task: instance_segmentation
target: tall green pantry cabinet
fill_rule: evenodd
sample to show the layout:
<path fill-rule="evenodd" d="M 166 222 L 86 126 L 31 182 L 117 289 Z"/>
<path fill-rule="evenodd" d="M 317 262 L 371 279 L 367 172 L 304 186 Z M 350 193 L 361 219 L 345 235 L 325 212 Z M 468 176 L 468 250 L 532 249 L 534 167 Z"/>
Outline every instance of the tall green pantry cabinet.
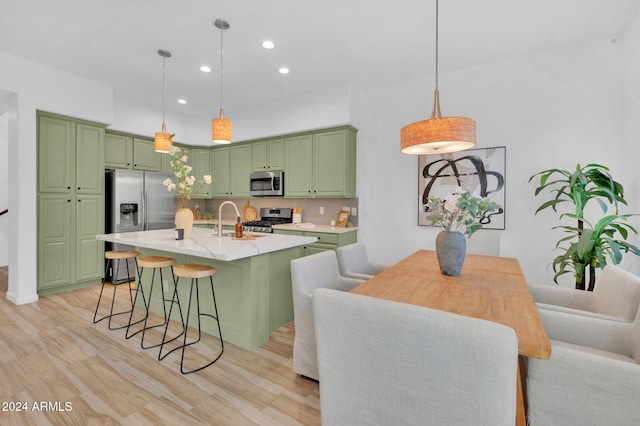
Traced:
<path fill-rule="evenodd" d="M 37 221 L 38 273 L 38 294 L 43 295 L 94 283 L 103 276 L 103 242 L 96 240 L 96 235 L 104 232 L 104 198 L 105 136 L 104 125 L 42 112 L 37 113 L 38 207 Z"/>

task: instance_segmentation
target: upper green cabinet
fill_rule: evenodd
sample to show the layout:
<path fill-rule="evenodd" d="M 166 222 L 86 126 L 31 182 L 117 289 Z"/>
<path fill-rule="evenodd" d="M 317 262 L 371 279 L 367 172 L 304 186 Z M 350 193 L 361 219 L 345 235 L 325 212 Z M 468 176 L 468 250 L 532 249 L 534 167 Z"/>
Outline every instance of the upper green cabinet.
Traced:
<path fill-rule="evenodd" d="M 133 138 L 133 169 L 137 170 L 152 171 L 159 172 L 161 168 L 161 154 L 154 151 L 154 142 L 153 140 L 138 138 Z"/>
<path fill-rule="evenodd" d="M 210 158 L 210 149 L 200 149 L 192 148 L 189 153 L 189 159 L 192 169 L 191 175 L 195 177 L 197 181 L 202 179 L 204 175 L 211 175 L 210 169 L 211 165 Z M 212 184 L 203 184 L 201 187 L 197 182 L 194 186 L 194 190 L 191 197 L 198 198 L 211 198 Z"/>
<path fill-rule="evenodd" d="M 216 147 L 211 152 L 211 157 L 212 193 L 213 197 L 236 198 L 246 198 L 250 196 L 249 189 L 249 178 L 252 168 L 251 156 L 252 156 L 252 144 L 239 144 L 228 147 Z"/>
<path fill-rule="evenodd" d="M 276 170 L 283 170 L 284 166 L 284 142 L 282 138 L 255 142 L 254 141 L 251 145 L 252 171 L 256 172 Z"/>
<path fill-rule="evenodd" d="M 105 136 L 105 167 L 109 168 L 126 169 L 131 169 L 133 162 L 133 141 L 132 137 L 113 133 L 107 133 Z"/>
<path fill-rule="evenodd" d="M 38 113 L 38 171 L 39 191 L 64 193 L 73 192 L 88 194 L 102 194 L 104 185 L 104 127 L 89 123 L 72 121 L 64 118 L 44 113 Z"/>
<path fill-rule="evenodd" d="M 169 158 L 168 154 L 159 153 L 155 152 L 153 139 L 144 138 L 122 133 L 114 132 L 107 132 L 105 138 L 105 167 L 109 168 L 141 170 L 148 171 L 170 171 Z"/>
<path fill-rule="evenodd" d="M 285 181 L 285 197 L 296 197 L 355 198 L 356 164 L 356 130 L 348 126 L 289 137 L 284 139 Z"/>

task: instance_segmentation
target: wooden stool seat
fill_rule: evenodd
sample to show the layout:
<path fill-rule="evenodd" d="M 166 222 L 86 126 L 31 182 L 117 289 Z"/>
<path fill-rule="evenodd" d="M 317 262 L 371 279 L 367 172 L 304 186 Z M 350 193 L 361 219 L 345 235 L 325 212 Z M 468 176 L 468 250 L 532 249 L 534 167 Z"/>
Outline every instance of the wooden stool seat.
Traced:
<path fill-rule="evenodd" d="M 143 268 L 161 268 L 176 265 L 176 259 L 162 256 L 145 256 L 138 259 L 138 265 Z"/>
<path fill-rule="evenodd" d="M 212 276 L 216 273 L 216 269 L 213 267 L 203 265 L 193 264 L 183 264 L 174 266 L 174 272 L 175 276 L 179 277 L 190 278 L 202 278 Z"/>
<path fill-rule="evenodd" d="M 139 256 L 139 252 L 133 251 L 106 251 L 105 254 L 105 258 L 108 259 L 114 260 L 119 259 L 128 259 L 135 258 Z"/>

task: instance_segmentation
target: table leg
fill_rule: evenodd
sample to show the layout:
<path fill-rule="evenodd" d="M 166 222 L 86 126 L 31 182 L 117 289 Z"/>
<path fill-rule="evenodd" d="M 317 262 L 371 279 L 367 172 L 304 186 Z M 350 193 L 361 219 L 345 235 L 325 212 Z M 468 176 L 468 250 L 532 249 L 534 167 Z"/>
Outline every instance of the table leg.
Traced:
<path fill-rule="evenodd" d="M 517 379 L 517 389 L 516 412 L 516 425 L 521 426 L 526 426 L 526 392 L 527 358 L 523 356 L 518 356 Z"/>

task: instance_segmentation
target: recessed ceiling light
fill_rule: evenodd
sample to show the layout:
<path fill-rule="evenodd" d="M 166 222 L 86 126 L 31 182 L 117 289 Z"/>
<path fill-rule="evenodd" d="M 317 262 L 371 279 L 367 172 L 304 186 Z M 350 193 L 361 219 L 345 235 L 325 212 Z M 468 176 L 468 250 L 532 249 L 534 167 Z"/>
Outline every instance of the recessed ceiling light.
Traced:
<path fill-rule="evenodd" d="M 204 65 L 200 67 L 200 70 L 203 72 L 207 73 L 211 72 L 211 68 L 208 66 Z"/>
<path fill-rule="evenodd" d="M 265 40 L 262 44 L 263 48 L 268 49 L 272 49 L 276 46 L 275 45 L 272 41 L 268 40 Z"/>
<path fill-rule="evenodd" d="M 278 71 L 279 71 L 279 73 L 283 74 L 287 74 L 291 71 L 286 67 L 281 67 Z"/>
<path fill-rule="evenodd" d="M 187 104 L 187 100 L 182 98 L 180 100 L 179 98 L 177 102 L 180 104 Z"/>

